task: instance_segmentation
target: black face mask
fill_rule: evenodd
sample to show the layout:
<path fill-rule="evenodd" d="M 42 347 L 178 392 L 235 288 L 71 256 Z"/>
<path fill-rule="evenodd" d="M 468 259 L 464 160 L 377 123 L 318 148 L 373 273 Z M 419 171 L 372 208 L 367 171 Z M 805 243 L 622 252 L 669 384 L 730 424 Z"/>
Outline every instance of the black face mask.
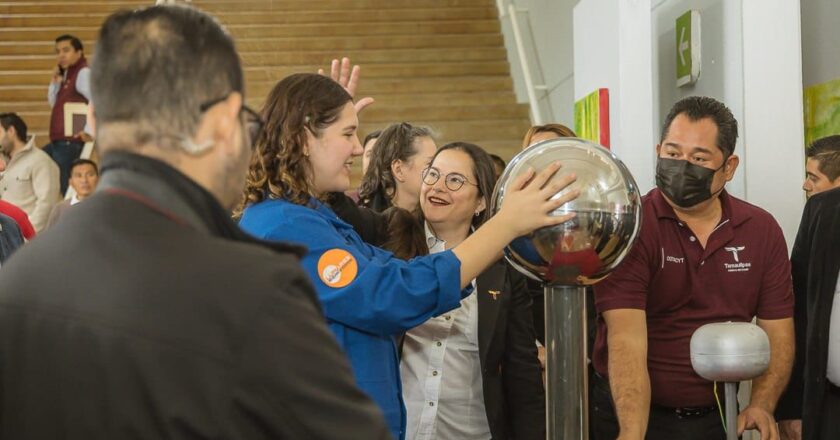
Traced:
<path fill-rule="evenodd" d="M 693 206 L 710 199 L 714 194 L 710 191 L 714 175 L 726 164 L 717 169 L 710 169 L 693 164 L 687 161 L 659 157 L 657 162 L 656 179 L 657 187 L 672 201 L 679 207 L 686 208 Z M 722 186 L 715 194 L 723 190 Z"/>

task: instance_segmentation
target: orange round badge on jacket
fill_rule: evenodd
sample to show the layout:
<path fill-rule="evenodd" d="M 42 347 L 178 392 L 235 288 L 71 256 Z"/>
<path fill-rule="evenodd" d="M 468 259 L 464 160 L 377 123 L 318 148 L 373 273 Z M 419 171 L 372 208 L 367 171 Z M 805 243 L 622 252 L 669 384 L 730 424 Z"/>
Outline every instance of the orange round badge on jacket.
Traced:
<path fill-rule="evenodd" d="M 344 287 L 351 283 L 356 277 L 358 270 L 357 262 L 353 256 L 347 251 L 343 249 L 332 249 L 327 251 L 319 258 L 318 265 L 318 275 L 322 282 L 330 287 L 339 288 Z"/>

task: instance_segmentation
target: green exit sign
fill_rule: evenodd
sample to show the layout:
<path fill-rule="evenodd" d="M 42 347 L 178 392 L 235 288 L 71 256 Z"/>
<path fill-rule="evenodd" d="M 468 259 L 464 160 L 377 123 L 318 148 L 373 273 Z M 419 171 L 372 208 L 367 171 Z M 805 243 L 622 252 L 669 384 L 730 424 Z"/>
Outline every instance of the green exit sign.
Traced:
<path fill-rule="evenodd" d="M 677 18 L 676 23 L 676 66 L 677 86 L 680 87 L 696 83 L 700 73 L 701 57 L 700 35 L 701 31 L 699 11 L 691 10 Z"/>

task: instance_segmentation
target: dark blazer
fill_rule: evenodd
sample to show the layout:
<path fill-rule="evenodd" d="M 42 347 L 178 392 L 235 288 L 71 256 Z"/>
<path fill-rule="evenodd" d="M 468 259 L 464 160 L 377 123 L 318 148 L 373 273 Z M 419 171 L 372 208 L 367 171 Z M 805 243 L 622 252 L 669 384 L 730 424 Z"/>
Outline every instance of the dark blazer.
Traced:
<path fill-rule="evenodd" d="M 386 217 L 379 212 L 365 207 L 358 206 L 355 201 L 344 193 L 339 192 L 329 193 L 327 203 L 339 218 L 351 225 L 354 229 L 364 241 L 375 246 L 381 246 L 388 240 L 388 226 Z"/>
<path fill-rule="evenodd" d="M 812 196 L 806 204 L 792 253 L 791 260 L 795 301 L 796 356 L 789 385 L 779 402 L 776 415 L 777 419 L 803 419 L 803 440 L 817 440 L 819 435 L 816 430 L 822 417 L 836 417 L 836 414 L 823 414 L 823 398 L 826 387 L 826 376 L 830 317 L 840 265 L 840 189 L 835 189 Z"/>
<path fill-rule="evenodd" d="M 55 227 L 20 249 L 0 272 L 0 439 L 390 439 L 380 411 L 356 385 L 348 362 L 326 326 L 311 284 L 293 253 L 276 246 L 220 237 L 209 222 L 201 224 L 202 213 L 191 209 L 195 202 L 148 178 L 132 189 L 108 180 L 110 171 L 103 171 L 100 191 L 70 212 Z"/>
<path fill-rule="evenodd" d="M 518 440 L 545 439 L 545 403 L 544 390 L 535 342 L 536 337 L 533 325 L 531 307 L 532 301 L 523 276 L 500 260 L 483 272 L 476 280 L 476 291 L 478 306 L 478 342 L 483 378 L 483 388 L 486 412 L 492 435 L 494 440 L 514 439 Z"/>

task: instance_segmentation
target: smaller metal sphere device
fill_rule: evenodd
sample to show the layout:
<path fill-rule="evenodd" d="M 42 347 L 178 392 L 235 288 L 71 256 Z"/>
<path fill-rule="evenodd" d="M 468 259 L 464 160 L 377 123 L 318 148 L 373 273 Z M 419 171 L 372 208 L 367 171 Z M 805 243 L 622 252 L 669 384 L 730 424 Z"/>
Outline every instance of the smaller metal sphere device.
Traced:
<path fill-rule="evenodd" d="M 751 323 L 742 322 L 709 323 L 700 327 L 693 333 L 690 343 L 690 355 L 692 366 L 699 376 L 709 381 L 725 383 L 726 432 L 728 440 L 737 439 L 737 416 L 738 412 L 737 395 L 737 383 L 757 377 L 764 373 L 768 367 L 770 359 L 770 344 L 767 334 L 759 327 Z"/>
<path fill-rule="evenodd" d="M 505 257 L 512 266 L 531 278 L 542 282 L 545 287 L 547 438 L 553 440 L 588 439 L 587 361 L 585 286 L 591 285 L 606 277 L 625 257 L 636 239 L 641 223 L 640 195 L 634 179 L 624 164 L 609 150 L 599 145 L 577 138 L 556 138 L 532 145 L 513 158 L 501 176 L 493 196 L 493 211 L 497 211 L 502 204 L 512 182 L 530 169 L 539 172 L 555 161 L 561 161 L 562 167 L 553 179 L 572 172 L 578 179 L 572 184 L 552 197 L 557 198 L 574 189 L 581 191 L 579 197 L 554 210 L 553 215 L 576 214 L 571 220 L 555 226 L 543 228 L 517 238 L 505 248 Z"/>

